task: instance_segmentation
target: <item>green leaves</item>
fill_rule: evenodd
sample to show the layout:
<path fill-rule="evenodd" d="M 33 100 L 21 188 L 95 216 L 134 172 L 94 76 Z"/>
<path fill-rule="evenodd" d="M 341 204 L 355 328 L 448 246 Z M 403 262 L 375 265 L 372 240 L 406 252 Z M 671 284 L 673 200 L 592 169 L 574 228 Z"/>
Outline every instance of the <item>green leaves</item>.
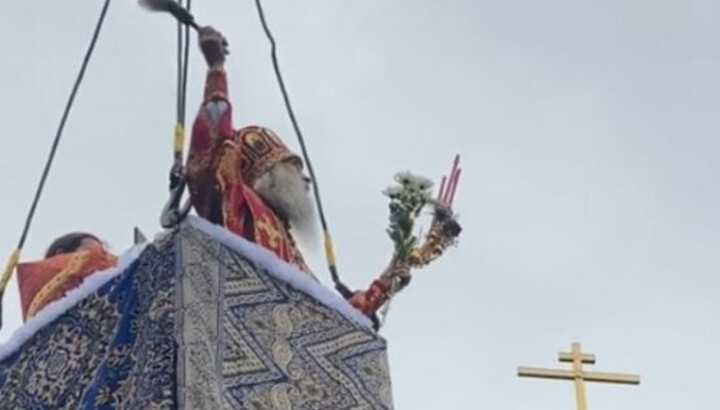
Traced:
<path fill-rule="evenodd" d="M 406 261 L 415 249 L 419 241 L 418 237 L 412 234 L 415 222 L 428 202 L 430 195 L 430 190 L 433 184 L 429 179 L 414 175 L 408 172 L 403 172 L 395 175 L 395 179 L 398 185 L 389 187 L 382 192 L 390 198 L 389 209 L 390 213 L 389 217 L 390 223 L 389 227 L 386 231 L 394 244 L 395 252 L 400 261 Z"/>

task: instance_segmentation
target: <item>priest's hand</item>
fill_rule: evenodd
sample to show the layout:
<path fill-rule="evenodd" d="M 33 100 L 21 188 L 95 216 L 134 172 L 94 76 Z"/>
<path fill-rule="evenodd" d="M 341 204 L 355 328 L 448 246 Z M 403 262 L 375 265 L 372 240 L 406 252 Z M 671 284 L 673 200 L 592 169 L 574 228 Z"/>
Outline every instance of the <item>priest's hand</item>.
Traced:
<path fill-rule="evenodd" d="M 227 47 L 228 43 L 221 33 L 210 26 L 200 28 L 199 33 L 199 38 L 200 48 L 204 56 L 209 67 L 213 67 L 222 66 L 225 61 L 225 57 L 228 53 Z"/>
<path fill-rule="evenodd" d="M 406 287 L 410 282 L 412 278 L 410 266 L 406 263 L 398 260 L 397 257 L 393 257 L 390 263 L 381 276 L 380 280 L 388 289 L 392 289 L 392 291 L 397 292 Z"/>

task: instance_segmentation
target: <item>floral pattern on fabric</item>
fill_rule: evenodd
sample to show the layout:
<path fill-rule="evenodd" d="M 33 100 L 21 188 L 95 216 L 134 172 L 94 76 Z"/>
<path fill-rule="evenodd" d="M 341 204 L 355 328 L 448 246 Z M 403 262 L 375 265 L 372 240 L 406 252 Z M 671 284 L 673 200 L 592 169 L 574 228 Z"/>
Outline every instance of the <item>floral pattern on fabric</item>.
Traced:
<path fill-rule="evenodd" d="M 0 361 L 0 409 L 168 409 L 175 408 L 175 350 L 173 340 L 174 287 L 173 280 L 175 261 L 173 246 L 166 246 L 162 252 L 151 246 L 127 269 L 36 333 L 15 352 Z"/>

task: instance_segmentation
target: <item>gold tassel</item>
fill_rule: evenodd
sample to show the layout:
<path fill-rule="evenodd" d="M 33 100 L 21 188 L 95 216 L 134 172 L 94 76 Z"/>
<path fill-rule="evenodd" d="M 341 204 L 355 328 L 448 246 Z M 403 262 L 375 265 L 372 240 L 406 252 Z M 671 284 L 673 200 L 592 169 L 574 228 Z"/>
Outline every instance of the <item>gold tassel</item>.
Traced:
<path fill-rule="evenodd" d="M 184 142 L 185 132 L 183 124 L 177 123 L 175 128 L 174 139 L 173 143 L 174 151 L 176 158 L 181 157 L 183 150 L 184 146 Z"/>
<path fill-rule="evenodd" d="M 334 250 L 332 240 L 329 232 L 325 230 L 324 235 L 324 240 L 325 252 L 328 265 L 332 267 L 336 267 L 336 262 Z"/>
<path fill-rule="evenodd" d="M 3 298 L 5 289 L 10 278 L 19 261 L 21 252 L 20 248 L 16 248 L 12 253 L 9 258 L 7 262 L 6 266 L 0 279 L 0 328 L 2 328 L 3 321 L 2 320 L 3 311 L 2 306 L 2 298 Z"/>
<path fill-rule="evenodd" d="M 2 276 L 0 280 L 0 294 L 3 293 L 9 281 L 13 271 L 17 265 L 19 261 L 20 257 L 20 249 L 16 248 L 12 253 L 9 258 Z"/>

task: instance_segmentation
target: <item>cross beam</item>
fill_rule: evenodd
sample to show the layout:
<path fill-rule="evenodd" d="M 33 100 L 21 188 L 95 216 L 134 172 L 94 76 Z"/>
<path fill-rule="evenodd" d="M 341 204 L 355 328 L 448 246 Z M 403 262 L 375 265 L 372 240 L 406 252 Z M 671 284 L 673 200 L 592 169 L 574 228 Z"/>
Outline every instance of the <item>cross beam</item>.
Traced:
<path fill-rule="evenodd" d="M 596 372 L 583 370 L 582 364 L 595 364 L 595 355 L 581 352 L 580 343 L 572 343 L 572 348 L 570 352 L 563 352 L 559 353 L 559 362 L 570 362 L 573 366 L 572 370 L 536 368 L 530 367 L 518 367 L 518 377 L 528 377 L 561 380 L 573 380 L 575 385 L 576 398 L 578 410 L 587 410 L 587 407 L 584 382 L 600 382 L 618 384 L 627 384 L 636 385 L 640 384 L 639 376 L 631 374 Z"/>
<path fill-rule="evenodd" d="M 590 371 L 583 371 L 582 378 L 588 382 L 601 382 L 617 384 L 631 384 L 635 385 L 639 384 L 639 378 L 637 375 L 613 373 L 596 372 Z M 572 370 L 553 369 L 549 369 L 526 367 L 518 367 L 518 375 L 521 377 L 529 377 L 562 380 L 574 380 L 576 376 Z"/>

